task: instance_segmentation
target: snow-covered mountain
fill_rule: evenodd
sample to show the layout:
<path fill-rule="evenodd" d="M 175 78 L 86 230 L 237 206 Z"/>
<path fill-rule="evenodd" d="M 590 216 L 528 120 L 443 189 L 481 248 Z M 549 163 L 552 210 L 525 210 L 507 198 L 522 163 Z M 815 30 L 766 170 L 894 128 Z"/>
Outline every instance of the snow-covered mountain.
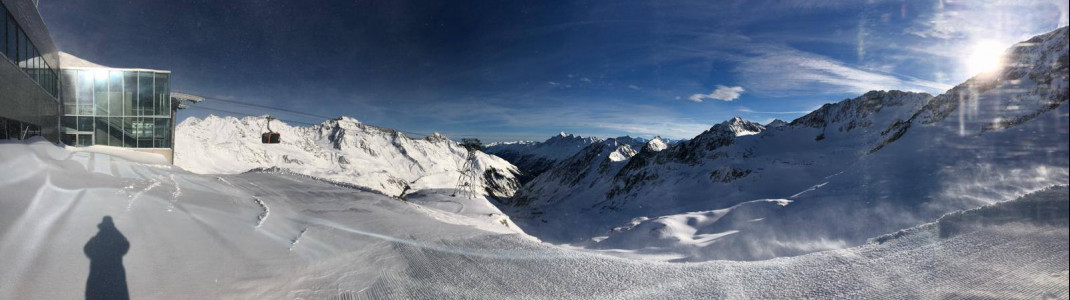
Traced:
<path fill-rule="evenodd" d="M 194 174 L 171 166 L 130 161 L 145 154 L 106 146 L 78 149 L 59 147 L 38 137 L 27 141 L 0 140 L 0 163 L 11 176 L 0 176 L 0 257 L 4 258 L 0 274 L 0 299 L 83 299 L 94 288 L 122 286 L 133 299 L 664 299 L 758 298 L 765 299 L 840 299 L 993 298 L 1004 299 L 1067 298 L 1068 191 L 1065 186 L 1030 194 L 1013 201 L 949 214 L 931 223 L 881 235 L 858 247 L 757 262 L 712 261 L 703 263 L 669 264 L 647 261 L 645 253 L 632 252 L 637 259 L 622 259 L 598 253 L 624 253 L 615 249 L 579 249 L 538 242 L 508 228 L 380 195 L 292 174 L 248 173 L 229 175 Z M 700 233 L 693 240 L 687 228 L 702 232 L 723 221 L 749 219 L 731 216 L 744 211 L 779 207 L 787 201 L 770 200 L 736 205 L 730 209 L 651 219 L 606 240 L 605 245 L 643 243 L 656 250 L 660 242 L 679 238 L 682 251 L 729 233 Z"/>
<path fill-rule="evenodd" d="M 510 163 L 495 156 L 479 152 L 474 153 L 476 178 L 473 187 L 474 195 L 456 192 L 459 176 L 468 154 L 465 148 L 443 136 L 437 134 L 421 139 L 413 139 L 397 131 L 363 124 L 351 118 L 343 117 L 307 127 L 294 127 L 278 121 L 272 122 L 272 129 L 281 134 L 281 144 L 261 144 L 260 134 L 266 132 L 264 119 L 251 117 L 242 118 L 210 116 L 204 119 L 190 118 L 176 126 L 175 165 L 196 173 L 207 174 L 235 174 L 253 171 L 295 173 L 347 186 L 390 196 L 465 215 L 482 217 L 493 223 L 509 224 L 508 217 L 492 204 L 493 199 L 511 197 L 520 186 L 516 179 L 519 172 Z"/>
<path fill-rule="evenodd" d="M 393 196 L 425 189 L 446 189 L 455 187 L 460 169 L 464 164 L 469 151 L 445 137 L 437 134 L 421 139 L 412 139 L 398 131 L 365 125 L 352 118 L 344 117 L 308 127 L 293 127 L 278 121 L 272 123 L 273 128 L 282 135 L 281 144 L 261 144 L 260 134 L 266 132 L 264 119 L 251 117 L 241 118 L 210 116 L 204 119 L 190 118 L 176 127 L 176 165 L 197 173 L 231 174 L 260 169 L 278 169 L 352 185 Z M 497 197 L 511 197 L 518 186 L 515 180 L 517 170 L 509 163 L 497 157 L 477 152 L 475 165 L 479 176 L 477 193 Z"/>
<path fill-rule="evenodd" d="M 562 132 L 558 135 L 554 136 L 543 142 L 525 141 L 494 143 L 488 144 L 484 150 L 487 154 L 492 154 L 505 159 L 515 165 L 521 173 L 520 182 L 525 183 L 551 168 L 554 164 L 575 154 L 587 146 L 602 141 L 595 137 L 583 137 Z"/>
<path fill-rule="evenodd" d="M 519 183 L 524 184 L 529 182 L 556 165 L 571 158 L 580 152 L 587 151 L 587 147 L 608 141 L 615 145 L 629 145 L 632 150 L 638 151 L 654 140 L 655 146 L 663 148 L 680 141 L 661 138 L 660 136 L 650 139 L 640 137 L 622 136 L 605 140 L 595 137 L 582 137 L 562 132 L 558 135 L 554 136 L 543 142 L 529 141 L 501 142 L 488 144 L 485 148 L 486 152 L 503 158 L 516 166 L 520 170 Z"/>
<path fill-rule="evenodd" d="M 763 259 L 856 245 L 877 234 L 929 222 L 946 213 L 1010 199 L 1053 185 L 1067 185 L 1070 171 L 1067 140 L 1067 31 L 1066 27 L 1013 46 L 1006 54 L 1006 66 L 997 72 L 981 74 L 939 96 L 901 91 L 872 91 L 854 99 L 828 104 L 787 124 L 773 121 L 767 126 L 737 118 L 716 125 L 692 139 L 660 150 L 642 149 L 625 161 L 616 161 L 602 174 L 597 167 L 613 149 L 593 145 L 522 187 L 507 210 L 526 231 L 548 241 L 574 243 L 594 248 L 635 247 L 644 243 L 616 243 L 628 230 L 643 230 L 651 220 L 679 219 L 704 224 L 697 215 L 734 213 L 732 218 L 705 218 L 709 224 L 683 228 L 666 236 L 668 241 L 701 240 L 703 247 L 688 248 L 685 260 L 730 259 Z M 643 251 L 681 251 L 670 242 L 661 250 Z"/>

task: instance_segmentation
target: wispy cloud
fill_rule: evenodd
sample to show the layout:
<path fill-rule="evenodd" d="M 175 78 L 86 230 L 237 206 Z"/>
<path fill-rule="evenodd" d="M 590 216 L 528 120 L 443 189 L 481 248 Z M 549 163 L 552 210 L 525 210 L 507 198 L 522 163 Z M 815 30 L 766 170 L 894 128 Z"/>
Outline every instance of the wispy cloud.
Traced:
<path fill-rule="evenodd" d="M 979 45 L 990 44 L 1008 47 L 1015 43 L 1063 26 L 1067 26 L 1069 2 L 1058 0 L 974 0 L 972 1 L 937 1 L 931 9 L 923 10 L 911 26 L 903 30 L 907 34 L 920 38 L 921 42 L 917 44 L 902 46 L 908 50 L 928 55 L 939 55 L 956 63 L 943 71 L 956 81 L 973 76 L 975 71 L 966 59 Z"/>
<path fill-rule="evenodd" d="M 741 107 L 743 106 L 737 108 L 737 112 L 747 113 L 760 114 L 768 114 L 785 115 L 789 115 L 804 114 L 809 113 L 818 108 L 816 107 L 811 110 L 787 111 L 758 111 L 751 109 L 747 107 Z"/>
<path fill-rule="evenodd" d="M 642 136 L 661 136 L 674 139 L 691 138 L 709 128 L 712 123 L 702 120 L 696 120 L 665 106 L 619 102 L 612 103 L 582 100 L 533 97 L 521 102 L 491 98 L 466 98 L 410 106 L 401 111 L 374 101 L 361 102 L 362 109 L 376 107 L 393 122 L 435 124 L 429 128 L 400 128 L 415 131 L 437 131 L 449 135 L 472 132 L 489 141 L 522 140 L 542 140 L 559 131 L 574 132 L 585 136 L 614 137 L 623 135 Z M 378 124 L 389 127 L 389 123 Z M 493 124 L 489 130 L 488 124 Z"/>
<path fill-rule="evenodd" d="M 687 99 L 694 102 L 701 102 L 705 99 L 713 99 L 723 101 L 732 101 L 739 98 L 744 91 L 744 88 L 740 86 L 729 86 L 717 85 L 715 90 L 708 94 L 693 94 Z"/>
<path fill-rule="evenodd" d="M 756 54 L 743 60 L 735 70 L 739 75 L 742 82 L 756 91 L 776 95 L 812 94 L 816 91 L 824 91 L 828 93 L 862 93 L 872 90 L 887 90 L 892 89 L 912 91 L 939 92 L 949 89 L 951 85 L 909 77 L 858 68 L 834 59 L 784 46 L 769 45 L 757 49 Z"/>
<path fill-rule="evenodd" d="M 1019 40 L 1030 35 L 1052 30 L 1061 26 L 1066 26 L 1068 17 L 1068 2 L 1059 0 L 973 0 L 971 1 L 936 1 L 932 10 L 919 18 L 917 22 L 906 30 L 907 33 L 926 38 L 975 40 L 980 38 L 1013 41 Z"/>

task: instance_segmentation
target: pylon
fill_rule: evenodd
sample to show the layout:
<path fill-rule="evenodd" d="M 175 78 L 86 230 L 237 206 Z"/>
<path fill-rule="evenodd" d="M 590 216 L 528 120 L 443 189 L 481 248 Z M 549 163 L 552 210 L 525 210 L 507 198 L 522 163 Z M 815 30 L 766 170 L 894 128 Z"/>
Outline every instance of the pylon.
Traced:
<path fill-rule="evenodd" d="M 466 192 L 468 197 L 470 198 L 475 196 L 475 187 L 477 172 L 475 169 L 475 162 L 476 152 L 481 151 L 482 145 L 478 139 L 462 139 L 461 145 L 467 150 L 467 154 L 465 162 L 461 168 L 457 183 L 457 186 L 454 192 L 451 196 L 456 197 L 459 192 Z"/>

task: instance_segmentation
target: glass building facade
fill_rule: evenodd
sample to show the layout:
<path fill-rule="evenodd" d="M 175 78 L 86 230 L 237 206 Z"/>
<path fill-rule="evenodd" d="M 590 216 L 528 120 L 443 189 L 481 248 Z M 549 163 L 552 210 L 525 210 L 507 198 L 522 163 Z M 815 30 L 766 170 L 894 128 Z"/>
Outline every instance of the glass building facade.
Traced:
<path fill-rule="evenodd" d="M 134 148 L 172 148 L 172 124 L 173 113 L 170 95 L 170 71 L 119 69 L 61 69 L 63 114 L 61 121 L 62 141 L 68 145 L 80 146 L 101 145 Z"/>
<path fill-rule="evenodd" d="M 15 64 L 50 95 L 54 97 L 58 95 L 59 85 L 56 69 L 45 60 L 35 44 L 28 36 L 14 16 L 8 10 L 6 6 L 0 3 L 0 53 Z"/>
<path fill-rule="evenodd" d="M 59 142 L 58 118 L 60 114 L 59 85 L 59 64 L 58 52 L 34 2 L 27 0 L 0 0 L 0 140 L 13 139 L 24 139 L 36 136 L 42 136 L 53 142 Z"/>

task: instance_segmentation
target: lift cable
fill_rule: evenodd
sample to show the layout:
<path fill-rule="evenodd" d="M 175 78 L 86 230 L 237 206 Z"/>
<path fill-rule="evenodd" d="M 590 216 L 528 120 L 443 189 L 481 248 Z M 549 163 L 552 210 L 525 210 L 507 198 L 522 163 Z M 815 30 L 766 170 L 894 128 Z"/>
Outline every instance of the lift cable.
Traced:
<path fill-rule="evenodd" d="M 262 114 L 252 114 L 229 110 L 199 106 L 190 106 L 186 109 L 192 109 L 210 111 L 233 114 L 244 116 L 257 117 L 262 117 Z M 411 135 L 424 136 L 430 136 L 431 134 L 404 131 L 362 123 L 360 124 L 386 131 L 395 131 Z M 289 123 L 294 123 L 309 126 L 314 126 L 319 124 L 293 120 L 292 119 L 274 118 L 277 120 Z M 462 135 L 464 138 L 472 135 Z"/>
<path fill-rule="evenodd" d="M 279 107 L 260 104 L 237 100 L 203 96 L 184 93 L 175 91 L 183 94 L 198 97 L 201 101 L 206 100 L 214 102 L 221 102 L 241 105 L 294 114 L 309 117 L 317 118 L 327 120 L 336 119 L 339 117 L 331 117 Z M 431 133 L 417 132 L 401 130 L 373 125 L 364 123 L 361 124 L 383 130 L 394 131 L 417 136 L 429 136 L 434 135 Z M 187 108 L 210 110 L 219 112 L 236 114 L 246 116 L 258 117 L 263 115 L 257 115 L 226 110 L 196 106 L 188 106 Z M 461 137 L 487 137 L 493 135 L 460 134 L 448 136 Z M 318 124 L 296 121 L 288 119 L 278 119 L 278 120 L 291 123 L 295 123 L 312 126 Z"/>
<path fill-rule="evenodd" d="M 220 102 L 229 103 L 265 109 L 294 114 L 309 117 L 327 120 L 336 119 L 339 117 L 332 117 L 309 113 L 290 109 L 254 103 L 229 99 L 223 99 L 214 97 L 198 96 L 203 99 L 215 102 Z M 400 130 L 363 123 L 360 123 L 368 126 L 378 128 L 384 130 L 396 131 L 407 134 L 421 136 L 431 136 L 432 134 L 420 132 L 416 132 Z M 215 110 L 221 112 L 232 113 L 247 116 L 260 116 L 249 114 L 208 108 L 189 106 L 189 108 L 199 108 L 211 110 Z M 294 121 L 285 119 L 280 119 L 278 120 L 309 125 L 317 125 L 311 123 Z"/>
<path fill-rule="evenodd" d="M 198 96 L 206 100 L 214 102 L 222 102 L 242 105 L 267 109 L 295 114 L 299 115 L 327 120 L 338 118 L 334 117 L 320 115 L 284 108 L 265 105 L 261 104 L 242 101 L 236 100 L 216 98 L 217 97 Z"/>
<path fill-rule="evenodd" d="M 239 112 L 235 111 L 221 109 L 204 107 L 200 106 L 191 106 L 186 109 L 204 110 L 225 113 L 234 114 L 244 116 L 257 117 L 261 117 L 264 115 L 259 115 Z M 306 122 L 291 120 L 278 118 L 274 118 L 277 120 L 284 121 L 288 123 L 294 123 L 311 126 L 317 125 L 319 124 L 315 124 Z"/>

